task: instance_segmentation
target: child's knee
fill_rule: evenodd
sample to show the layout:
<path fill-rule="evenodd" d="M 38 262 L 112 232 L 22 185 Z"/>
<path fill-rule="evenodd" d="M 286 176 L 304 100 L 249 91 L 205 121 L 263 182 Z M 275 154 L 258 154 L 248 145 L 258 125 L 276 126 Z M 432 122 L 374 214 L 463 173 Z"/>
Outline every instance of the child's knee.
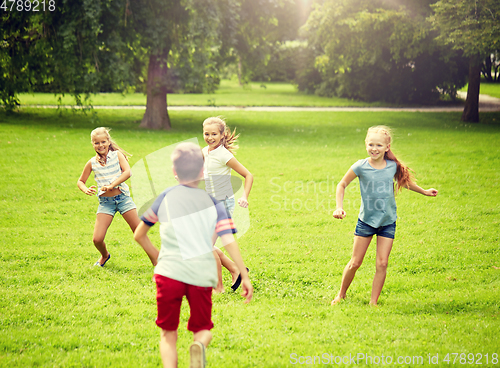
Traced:
<path fill-rule="evenodd" d="M 93 237 L 93 243 L 96 245 L 101 245 L 104 241 L 104 236 L 96 235 L 95 235 Z"/>
<path fill-rule="evenodd" d="M 351 259 L 351 260 L 348 265 L 349 269 L 353 270 L 357 270 L 362 264 L 363 260 Z"/>
<path fill-rule="evenodd" d="M 384 261 L 377 261 L 376 264 L 376 269 L 379 270 L 386 270 L 388 266 L 388 261 L 386 260 L 382 260 Z"/>

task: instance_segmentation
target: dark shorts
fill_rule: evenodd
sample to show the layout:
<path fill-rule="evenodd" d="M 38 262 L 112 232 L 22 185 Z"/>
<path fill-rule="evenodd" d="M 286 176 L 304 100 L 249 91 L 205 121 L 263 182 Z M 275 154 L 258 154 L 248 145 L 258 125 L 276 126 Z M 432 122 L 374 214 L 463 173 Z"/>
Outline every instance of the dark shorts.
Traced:
<path fill-rule="evenodd" d="M 102 213 L 107 214 L 113 216 L 118 212 L 123 215 L 125 213 L 131 210 L 136 209 L 136 206 L 131 197 L 123 194 L 120 194 L 115 196 L 109 197 L 99 196 L 99 204 L 97 214 Z"/>
<path fill-rule="evenodd" d="M 378 227 L 380 228 L 374 228 L 358 219 L 354 235 L 364 237 L 369 237 L 375 235 L 388 238 L 394 239 L 395 235 L 396 226 L 396 222 L 389 225 Z"/>
<path fill-rule="evenodd" d="M 190 317 L 188 322 L 187 329 L 195 333 L 202 330 L 210 330 L 214 327 L 211 319 L 212 303 L 211 297 L 212 293 L 212 287 L 201 287 L 188 284 L 157 274 L 154 274 L 157 287 L 157 299 L 158 315 L 155 323 L 161 328 L 168 331 L 177 330 L 179 323 L 179 318 L 183 296 L 186 296 L 190 307 Z"/>

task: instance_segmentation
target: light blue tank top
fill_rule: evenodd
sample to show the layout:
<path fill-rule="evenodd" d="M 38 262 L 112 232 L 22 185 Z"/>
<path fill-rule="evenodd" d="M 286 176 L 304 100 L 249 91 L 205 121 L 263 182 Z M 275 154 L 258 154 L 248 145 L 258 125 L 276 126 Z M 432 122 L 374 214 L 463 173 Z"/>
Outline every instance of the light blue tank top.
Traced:
<path fill-rule="evenodd" d="M 397 168 L 396 162 L 390 160 L 386 160 L 386 167 L 382 169 L 375 169 L 369 163 L 367 158 L 356 162 L 351 168 L 359 178 L 361 197 L 362 198 L 359 216 L 360 220 L 375 228 L 389 225 L 395 222 L 397 218 L 396 210 L 397 210 L 394 193 L 394 178 Z"/>

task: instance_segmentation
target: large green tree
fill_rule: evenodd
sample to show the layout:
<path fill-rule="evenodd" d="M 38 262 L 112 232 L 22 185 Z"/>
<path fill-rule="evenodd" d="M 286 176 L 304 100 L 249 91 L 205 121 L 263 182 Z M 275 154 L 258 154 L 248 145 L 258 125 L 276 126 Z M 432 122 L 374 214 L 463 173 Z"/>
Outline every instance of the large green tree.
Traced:
<path fill-rule="evenodd" d="M 200 92 L 214 89 L 218 82 L 217 64 L 231 46 L 226 45 L 234 39 L 236 27 L 230 14 L 238 3 L 234 0 L 84 0 L 78 1 L 60 0 L 54 9 L 40 12 L 3 12 L 1 17 L 0 78 L 1 96 L 5 104 L 12 108 L 18 103 L 16 95 L 20 92 L 44 88 L 51 91 L 72 93 L 81 104 L 81 96 L 103 90 L 122 90 L 138 82 L 143 69 L 147 69 L 147 107 L 140 126 L 155 129 L 170 129 L 170 120 L 168 115 L 166 95 L 173 81 L 168 72 L 174 70 L 176 79 L 182 79 L 183 88 L 191 92 Z"/>
<path fill-rule="evenodd" d="M 483 60 L 492 53 L 499 49 L 500 41 L 500 1 L 496 0 L 442 0 L 432 5 L 435 13 L 430 19 L 440 32 L 438 39 L 458 50 L 462 50 L 469 59 L 469 83 L 466 101 L 462 117 L 462 121 L 479 122 L 479 105 L 480 77 Z"/>
<path fill-rule="evenodd" d="M 405 0 L 396 2 L 385 0 L 324 0 L 318 5 L 309 18 L 304 30 L 308 40 L 309 52 L 314 55 L 315 70 L 311 70 L 307 73 L 300 73 L 299 86 L 305 89 L 313 88 L 316 93 L 329 96 L 334 95 L 369 101 L 379 100 L 398 103 L 416 102 L 421 103 L 431 102 L 439 97 L 438 89 L 449 91 L 451 95 L 459 87 L 465 84 L 459 55 L 448 48 L 441 47 L 435 42 L 425 19 L 431 11 L 428 0 L 413 1 Z M 307 78 L 317 80 L 317 71 L 320 75 L 320 80 L 314 87 L 307 82 Z"/>
<path fill-rule="evenodd" d="M 105 84 L 113 84 L 116 88 L 128 86 L 134 81 L 132 76 L 140 72 L 140 67 L 137 63 L 136 53 L 121 35 L 125 5 L 124 0 L 110 0 L 106 1 L 88 0 L 77 1 L 61 0 L 53 7 L 39 7 L 38 11 L 4 11 L 1 16 L 0 39 L 0 65 L 1 69 L 0 78 L 1 97 L 6 107 L 12 109 L 18 102 L 17 96 L 19 92 L 42 90 L 74 94 L 78 103 L 82 103 L 81 97 L 101 90 Z M 21 6 L 25 7 L 28 2 L 23 2 Z"/>

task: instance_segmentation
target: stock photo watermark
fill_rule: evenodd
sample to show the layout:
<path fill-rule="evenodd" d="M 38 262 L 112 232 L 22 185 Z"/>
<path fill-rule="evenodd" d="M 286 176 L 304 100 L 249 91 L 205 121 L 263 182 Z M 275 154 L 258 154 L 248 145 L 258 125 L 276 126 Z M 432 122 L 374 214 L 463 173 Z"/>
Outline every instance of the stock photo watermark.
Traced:
<path fill-rule="evenodd" d="M 289 363 L 292 365 L 328 365 L 332 366 L 367 365 L 393 365 L 400 366 L 404 365 L 409 367 L 416 366 L 428 366 L 437 365 L 441 366 L 452 365 L 471 365 L 500 366 L 499 353 L 461 353 L 457 352 L 449 353 L 426 353 L 422 355 L 406 355 L 396 356 L 381 354 L 378 355 L 358 352 L 341 355 L 337 355 L 329 353 L 322 353 L 318 355 L 302 355 L 295 353 L 291 353 L 289 357 Z"/>
<path fill-rule="evenodd" d="M 339 182 L 332 177 L 327 176 L 326 179 L 318 181 L 314 180 L 309 180 L 285 181 L 280 176 L 271 178 L 269 182 L 271 188 L 270 193 L 271 210 L 280 211 L 314 211 L 327 210 L 332 211 L 336 209 L 336 189 Z M 387 198 L 394 196 L 394 187 L 392 181 L 376 180 L 375 179 L 364 182 L 351 182 L 344 190 L 343 209 L 349 212 L 353 210 L 359 210 L 361 202 L 359 192 L 370 192 L 371 196 L 363 199 L 363 206 L 365 210 L 372 211 L 382 211 L 386 210 Z M 351 193 L 356 195 L 347 195 Z"/>
<path fill-rule="evenodd" d="M 336 189 L 338 182 L 332 177 L 328 176 L 323 180 L 299 180 L 295 181 L 285 180 L 282 177 L 278 176 L 270 179 L 270 201 L 271 205 L 270 209 L 276 211 L 311 211 L 330 210 L 332 211 L 336 209 Z M 357 199 L 344 199 L 343 206 L 346 211 L 353 210 L 359 210 L 360 200 L 357 196 L 351 196 Z M 351 183 L 346 189 L 346 194 L 359 192 L 359 187 L 357 183 Z"/>

